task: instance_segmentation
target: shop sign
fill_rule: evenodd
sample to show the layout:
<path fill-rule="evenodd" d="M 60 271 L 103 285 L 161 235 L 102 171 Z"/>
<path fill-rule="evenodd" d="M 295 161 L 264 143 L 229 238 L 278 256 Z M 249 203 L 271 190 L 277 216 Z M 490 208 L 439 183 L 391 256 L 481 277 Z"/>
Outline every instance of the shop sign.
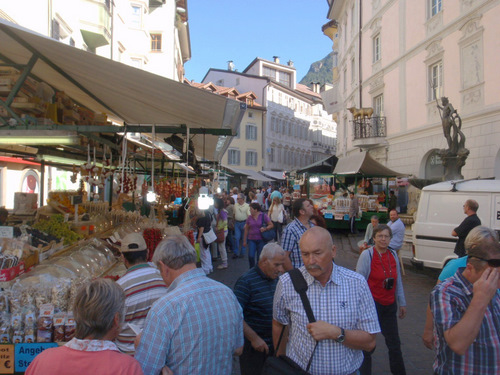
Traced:
<path fill-rule="evenodd" d="M 14 227 L 6 226 L 0 226 L 0 238 L 13 238 L 13 231 Z"/>
<path fill-rule="evenodd" d="M 6 344 L 8 345 L 0 345 L 0 374 L 14 374 L 14 345 L 10 344 Z"/>
<path fill-rule="evenodd" d="M 31 344 L 25 343 L 27 344 L 15 344 L 15 372 L 25 372 L 27 368 L 36 356 L 46 349 L 54 347 L 58 347 L 58 343 L 35 343 Z"/>

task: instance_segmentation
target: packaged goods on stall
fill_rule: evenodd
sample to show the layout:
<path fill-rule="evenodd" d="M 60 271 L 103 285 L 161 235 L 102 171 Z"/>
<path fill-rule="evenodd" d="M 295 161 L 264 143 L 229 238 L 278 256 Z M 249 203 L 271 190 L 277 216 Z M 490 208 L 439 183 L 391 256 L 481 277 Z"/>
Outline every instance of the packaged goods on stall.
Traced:
<path fill-rule="evenodd" d="M 84 284 L 93 278 L 101 276 L 105 272 L 116 262 L 116 258 L 107 245 L 101 240 L 94 238 L 83 243 L 80 248 L 66 254 L 48 260 L 37 266 L 31 272 L 23 274 L 10 283 L 4 283 L 5 290 L 0 292 L 0 341 L 5 343 L 66 341 L 74 335 L 74 324 L 69 313 L 78 289 Z"/>

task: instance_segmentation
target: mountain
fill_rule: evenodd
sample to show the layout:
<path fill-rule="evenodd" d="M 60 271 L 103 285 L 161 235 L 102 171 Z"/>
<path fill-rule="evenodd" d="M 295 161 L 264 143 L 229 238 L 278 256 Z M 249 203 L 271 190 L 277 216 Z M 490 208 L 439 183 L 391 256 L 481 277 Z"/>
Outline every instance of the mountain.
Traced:
<path fill-rule="evenodd" d="M 333 77 L 333 51 L 324 58 L 316 62 L 312 63 L 308 72 L 301 80 L 299 83 L 311 87 L 311 82 L 320 82 L 320 84 L 328 83 L 332 83 Z"/>

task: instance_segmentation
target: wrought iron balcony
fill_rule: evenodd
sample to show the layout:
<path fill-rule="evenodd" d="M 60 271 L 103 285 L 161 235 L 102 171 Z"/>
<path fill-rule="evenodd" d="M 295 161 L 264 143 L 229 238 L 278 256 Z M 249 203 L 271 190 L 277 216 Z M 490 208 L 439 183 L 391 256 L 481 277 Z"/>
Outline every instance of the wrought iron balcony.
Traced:
<path fill-rule="evenodd" d="M 353 127 L 353 133 L 354 137 L 353 141 L 353 145 L 357 147 L 361 147 L 366 148 L 379 146 L 387 143 L 385 139 L 386 135 L 386 117 L 373 116 L 375 117 L 359 119 L 352 121 Z"/>

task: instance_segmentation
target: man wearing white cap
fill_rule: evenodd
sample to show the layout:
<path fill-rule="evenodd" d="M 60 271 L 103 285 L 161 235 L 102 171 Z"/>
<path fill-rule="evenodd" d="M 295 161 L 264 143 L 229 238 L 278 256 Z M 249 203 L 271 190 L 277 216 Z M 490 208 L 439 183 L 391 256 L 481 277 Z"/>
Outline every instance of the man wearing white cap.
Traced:
<path fill-rule="evenodd" d="M 166 294 L 167 288 L 157 268 L 147 262 L 148 249 L 143 237 L 140 233 L 131 233 L 123 238 L 121 248 L 122 257 L 127 271 L 117 282 L 123 289 L 126 295 L 125 308 L 125 323 L 116 341 L 118 348 L 123 352 L 133 355 L 135 351 L 134 346 L 134 341 L 138 333 L 143 329 L 146 317 L 153 303 L 159 298 Z"/>

